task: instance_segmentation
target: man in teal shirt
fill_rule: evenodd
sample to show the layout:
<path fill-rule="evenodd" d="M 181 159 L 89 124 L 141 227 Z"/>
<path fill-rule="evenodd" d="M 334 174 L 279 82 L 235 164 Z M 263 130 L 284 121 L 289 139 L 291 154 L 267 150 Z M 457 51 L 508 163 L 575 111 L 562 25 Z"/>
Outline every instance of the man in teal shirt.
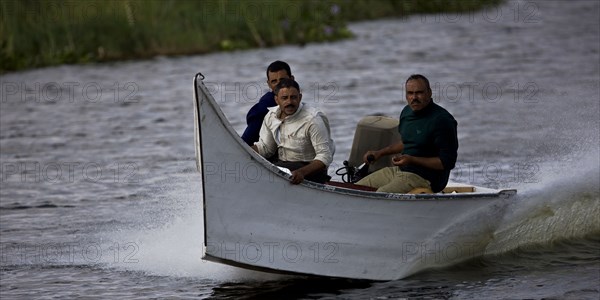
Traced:
<path fill-rule="evenodd" d="M 402 110 L 398 129 L 401 136 L 400 142 L 375 151 L 367 151 L 364 156 L 365 163 L 371 154 L 375 160 L 385 155 L 396 154 L 392 161 L 396 167 L 385 168 L 373 173 L 359 181 L 356 184 L 377 188 L 377 192 L 402 193 L 407 193 L 416 188 L 425 188 L 437 192 L 442 191 L 448 182 L 449 174 L 456 164 L 458 146 L 457 131 L 457 123 L 453 116 L 446 110 L 432 101 L 432 93 L 428 79 L 422 75 L 416 74 L 410 76 L 406 82 L 406 98 L 408 105 Z"/>

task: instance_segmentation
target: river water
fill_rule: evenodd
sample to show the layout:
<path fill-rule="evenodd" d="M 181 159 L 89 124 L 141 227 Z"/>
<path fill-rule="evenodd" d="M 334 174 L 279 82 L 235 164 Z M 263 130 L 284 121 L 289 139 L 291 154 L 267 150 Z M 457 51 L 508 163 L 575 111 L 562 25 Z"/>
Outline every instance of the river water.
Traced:
<path fill-rule="evenodd" d="M 351 24 L 357 38 L 339 42 L 174 58 L 158 57 L 152 60 L 44 68 L 2 75 L 2 98 L 0 104 L 0 158 L 1 162 L 0 201 L 1 299 L 29 298 L 273 298 L 332 298 L 355 299 L 421 298 L 438 299 L 599 299 L 600 295 L 600 193 L 599 189 L 600 5 L 598 1 L 509 1 L 499 7 L 475 13 L 428 15 Z M 288 61 L 304 92 L 304 102 L 328 112 L 337 149 L 331 172 L 349 156 L 354 129 L 360 117 L 378 112 L 397 117 L 403 106 L 403 81 L 412 73 L 424 73 L 431 81 L 435 100 L 454 114 L 459 123 L 459 161 L 452 177 L 456 181 L 486 186 L 516 188 L 519 193 L 496 232 L 485 256 L 443 270 L 426 270 L 408 278 L 387 282 L 369 282 L 272 275 L 201 261 L 203 228 L 200 177 L 195 168 L 193 141 L 192 80 L 195 73 L 202 72 L 211 91 L 238 132 L 243 131 L 245 113 L 267 88 L 264 76 L 265 65 L 277 58 Z"/>

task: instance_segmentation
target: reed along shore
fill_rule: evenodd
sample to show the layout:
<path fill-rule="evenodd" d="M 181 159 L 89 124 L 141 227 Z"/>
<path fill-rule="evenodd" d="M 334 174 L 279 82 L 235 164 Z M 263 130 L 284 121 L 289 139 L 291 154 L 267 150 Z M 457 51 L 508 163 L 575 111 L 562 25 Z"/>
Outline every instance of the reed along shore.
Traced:
<path fill-rule="evenodd" d="M 439 0 L 433 1 L 399 0 L 328 0 L 324 1 L 276 0 L 204 0 L 200 1 L 172 0 L 6 0 L 0 2 L 0 72 L 4 72 L 53 65 L 149 58 L 160 55 L 166 56 L 200 54 L 218 51 L 227 51 L 292 44 L 302 45 L 307 43 L 333 41 L 353 37 L 347 27 L 348 22 L 392 17 L 399 18 L 417 14 L 472 12 L 499 4 L 502 0 Z"/>

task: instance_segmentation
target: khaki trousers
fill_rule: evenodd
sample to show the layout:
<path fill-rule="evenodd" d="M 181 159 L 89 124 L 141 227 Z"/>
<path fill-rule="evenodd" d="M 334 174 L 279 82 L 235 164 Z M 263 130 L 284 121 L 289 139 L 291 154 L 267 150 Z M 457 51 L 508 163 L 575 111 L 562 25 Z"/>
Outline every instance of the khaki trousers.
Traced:
<path fill-rule="evenodd" d="M 430 188 L 430 182 L 416 174 L 402 171 L 397 167 L 386 167 L 375 172 L 356 182 L 356 184 L 361 185 L 369 186 L 377 189 L 377 192 L 400 193 L 407 193 L 416 188 Z"/>

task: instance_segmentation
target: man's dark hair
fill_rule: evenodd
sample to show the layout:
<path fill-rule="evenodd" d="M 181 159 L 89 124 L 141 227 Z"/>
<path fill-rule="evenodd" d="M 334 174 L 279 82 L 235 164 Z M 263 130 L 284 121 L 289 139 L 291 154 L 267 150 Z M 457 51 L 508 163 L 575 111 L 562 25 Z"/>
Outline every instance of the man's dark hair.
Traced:
<path fill-rule="evenodd" d="M 430 91 L 431 91 L 429 80 L 424 76 L 420 74 L 413 74 L 409 76 L 405 84 L 409 82 L 407 81 L 414 80 L 422 80 L 425 82 L 427 90 Z"/>
<path fill-rule="evenodd" d="M 292 75 L 291 70 L 289 65 L 285 62 L 277 60 L 277 61 L 272 62 L 268 67 L 266 73 L 268 79 L 268 73 L 271 72 L 277 72 L 281 70 L 285 70 L 290 78 Z"/>
<path fill-rule="evenodd" d="M 297 89 L 300 93 L 300 88 L 298 83 L 294 80 L 290 78 L 283 78 L 285 79 L 281 79 L 277 85 L 275 87 L 273 93 L 274 91 L 275 95 L 278 95 L 279 90 L 285 88 L 289 88 L 293 87 Z"/>

